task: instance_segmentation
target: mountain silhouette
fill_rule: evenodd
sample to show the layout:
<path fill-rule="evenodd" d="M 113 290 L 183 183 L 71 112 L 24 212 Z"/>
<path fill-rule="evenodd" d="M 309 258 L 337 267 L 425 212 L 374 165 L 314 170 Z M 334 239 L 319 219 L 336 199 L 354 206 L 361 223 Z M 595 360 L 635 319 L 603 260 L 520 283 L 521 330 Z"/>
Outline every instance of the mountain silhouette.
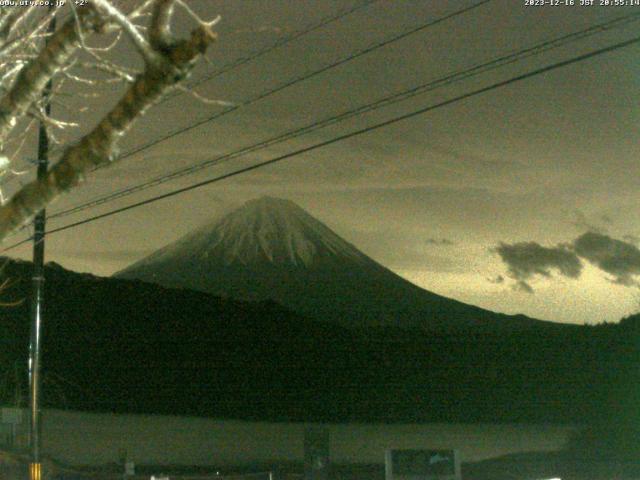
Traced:
<path fill-rule="evenodd" d="M 638 332 L 636 319 L 631 317 L 618 324 L 506 331 L 497 329 L 443 332 L 370 328 L 360 331 L 318 321 L 290 311 L 272 301 L 244 302 L 186 289 L 172 289 L 141 281 L 98 277 L 49 263 L 45 267 L 43 342 L 43 381 L 46 386 L 44 406 L 92 411 L 186 415 L 280 421 L 328 422 L 584 422 L 588 419 L 613 417 L 605 405 L 618 409 L 622 405 L 636 405 Z M 27 395 L 27 365 L 29 337 L 29 313 L 33 267 L 30 262 L 1 258 L 0 282 L 7 282 L 0 294 L 0 375 L 5 387 L 0 390 L 0 403 L 9 404 Z"/>
<path fill-rule="evenodd" d="M 352 328 L 386 327 L 446 331 L 475 328 L 518 330 L 559 324 L 532 319 L 522 315 L 507 315 L 492 312 L 448 298 L 420 288 L 402 278 L 366 255 L 291 201 L 269 197 L 264 197 L 247 202 L 236 210 L 168 245 L 116 274 L 118 278 L 142 280 L 167 287 L 191 289 L 240 300 L 272 300 L 314 319 L 336 323 Z"/>

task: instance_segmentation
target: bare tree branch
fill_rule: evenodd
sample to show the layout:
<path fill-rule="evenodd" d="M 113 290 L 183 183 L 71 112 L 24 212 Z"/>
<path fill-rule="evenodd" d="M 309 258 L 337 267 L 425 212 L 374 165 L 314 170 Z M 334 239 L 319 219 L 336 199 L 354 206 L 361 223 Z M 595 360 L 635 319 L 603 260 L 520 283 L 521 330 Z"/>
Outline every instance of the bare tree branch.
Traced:
<path fill-rule="evenodd" d="M 88 63 L 89 62 L 83 62 L 78 65 L 79 68 L 88 69 L 94 71 L 100 71 L 105 73 L 114 78 L 105 81 L 124 81 L 131 84 L 135 79 L 136 72 L 135 72 L 120 65 L 117 65 L 102 59 L 100 61 Z"/>
<path fill-rule="evenodd" d="M 118 140 L 147 109 L 185 78 L 216 37 L 211 28 L 214 22 L 201 22 L 188 39 L 174 41 L 170 35 L 171 10 L 169 6 L 173 0 L 159 0 L 153 11 L 149 43 L 154 49 L 154 61 L 146 63 L 144 71 L 136 77 L 134 82 L 116 105 L 97 126 L 77 144 L 65 150 L 59 162 L 51 169 L 43 180 L 37 180 L 27 185 L 4 206 L 0 208 L 0 241 L 14 230 L 27 222 L 39 211 L 55 199 L 81 182 L 89 171 L 97 166 L 107 164 L 116 159 L 115 149 Z M 30 89 L 40 91 L 46 82 L 68 59 L 67 50 L 78 44 L 78 35 L 73 21 L 63 27 L 64 33 L 56 32 L 48 47 L 31 67 L 20 72 L 29 82 Z M 13 95 L 0 103 L 0 138 L 10 130 L 10 119 L 15 119 L 19 101 L 21 113 L 26 112 L 35 97 L 30 91 L 17 95 L 12 91 Z M 53 68 L 49 63 L 56 59 Z"/>
<path fill-rule="evenodd" d="M 14 29 L 18 27 L 22 23 L 32 14 L 36 11 L 36 6 L 30 6 L 28 7 L 19 9 L 15 8 L 7 12 L 7 14 L 0 17 L 0 42 L 4 43 Z"/>
<path fill-rule="evenodd" d="M 127 16 L 131 21 L 142 16 L 148 15 L 147 9 L 148 11 L 157 0 L 145 0 L 142 4 L 127 14 Z"/>
<path fill-rule="evenodd" d="M 79 44 L 80 32 L 74 19 L 70 19 L 52 36 L 46 48 L 42 50 L 37 58 L 24 68 L 20 72 L 10 91 L 6 93 L 0 101 L 0 147 L 16 123 L 16 118 L 24 115 L 27 111 L 40 97 L 49 80 L 67 63 Z M 84 22 L 90 28 L 95 30 L 104 25 L 104 21 L 93 10 L 83 9 L 82 15 Z"/>
<path fill-rule="evenodd" d="M 175 2 L 175 0 L 158 0 L 152 14 L 150 29 L 149 34 L 150 41 L 154 48 L 158 50 L 162 50 L 169 45 L 172 39 L 170 24 L 171 24 L 170 19 L 173 13 Z"/>
<path fill-rule="evenodd" d="M 151 45 L 138 30 L 136 26 L 122 13 L 116 8 L 110 4 L 108 0 L 92 0 L 96 6 L 106 17 L 110 18 L 122 28 L 130 38 L 146 62 L 151 63 L 159 61 L 157 52 L 153 49 Z M 170 17 L 166 20 L 170 21 Z"/>

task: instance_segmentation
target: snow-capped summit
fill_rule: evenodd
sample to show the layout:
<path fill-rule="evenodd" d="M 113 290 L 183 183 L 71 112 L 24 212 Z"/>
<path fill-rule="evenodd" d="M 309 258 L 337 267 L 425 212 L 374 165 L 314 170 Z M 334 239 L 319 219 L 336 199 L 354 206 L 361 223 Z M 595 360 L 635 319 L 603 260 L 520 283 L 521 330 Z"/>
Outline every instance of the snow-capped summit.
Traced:
<path fill-rule="evenodd" d="M 264 197 L 247 202 L 235 211 L 165 247 L 118 273 L 117 277 L 142 280 L 170 287 L 187 288 L 243 300 L 273 300 L 307 316 L 352 327 L 393 326 L 404 328 L 462 328 L 484 325 L 517 327 L 539 322 L 521 316 L 511 317 L 491 312 L 428 292 L 408 282 L 368 257 L 291 201 L 269 197 Z"/>
<path fill-rule="evenodd" d="M 149 266 L 152 270 L 167 262 L 173 266 L 177 266 L 177 262 L 189 262 L 192 267 L 208 265 L 223 266 L 247 266 L 269 264 L 276 266 L 310 267 L 324 260 L 341 258 L 357 262 L 365 262 L 367 257 L 301 208 L 291 201 L 272 197 L 265 196 L 247 202 L 240 208 L 168 245 L 116 275 L 121 277 L 130 276 L 128 272 L 146 270 Z"/>
<path fill-rule="evenodd" d="M 268 262 L 281 265 L 286 264 L 309 267 L 326 256 L 342 257 L 357 261 L 365 258 L 357 249 L 339 237 L 329 229 L 291 201 L 270 197 L 264 197 L 248 202 L 241 208 L 212 225 L 191 236 L 192 241 L 198 239 L 207 243 L 198 249 L 204 258 L 222 259 L 228 265 L 236 263 L 248 265 L 258 262 Z"/>

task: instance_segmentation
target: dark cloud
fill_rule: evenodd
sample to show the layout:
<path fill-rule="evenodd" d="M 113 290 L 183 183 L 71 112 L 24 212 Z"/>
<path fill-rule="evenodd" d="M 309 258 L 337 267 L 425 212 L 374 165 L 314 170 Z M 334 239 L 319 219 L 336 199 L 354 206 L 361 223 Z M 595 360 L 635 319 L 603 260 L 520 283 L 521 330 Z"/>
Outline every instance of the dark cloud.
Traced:
<path fill-rule="evenodd" d="M 533 290 L 527 281 L 537 275 L 551 277 L 551 270 L 557 270 L 561 275 L 572 278 L 576 278 L 580 276 L 582 269 L 582 264 L 579 258 L 568 246 L 560 245 L 553 247 L 545 247 L 535 242 L 523 242 L 512 244 L 501 243 L 495 250 L 508 267 L 510 277 L 517 281 L 515 288 L 533 294 Z"/>
<path fill-rule="evenodd" d="M 438 238 L 430 238 L 425 241 L 425 243 L 429 245 L 442 246 L 450 246 L 455 244 L 452 240 L 444 238 L 436 239 Z"/>
<path fill-rule="evenodd" d="M 581 258 L 614 277 L 613 282 L 625 286 L 640 286 L 636 276 L 640 275 L 640 249 L 633 243 L 613 238 L 606 234 L 593 231 L 588 231 L 580 236 L 570 244 L 553 247 L 545 247 L 535 242 L 523 242 L 512 244 L 501 243 L 494 251 L 499 255 L 508 268 L 509 276 L 516 281 L 512 288 L 533 294 L 533 290 L 528 281 L 536 275 L 547 277 L 551 277 L 551 270 L 556 270 L 561 275 L 572 278 L 578 278 L 582 270 Z M 627 235 L 624 239 L 638 238 Z"/>
<path fill-rule="evenodd" d="M 637 285 L 637 281 L 633 277 L 640 274 L 640 250 L 636 245 L 621 240 L 615 239 L 607 235 L 595 232 L 587 232 L 576 239 L 573 244 L 574 249 L 576 254 L 585 259 L 599 268 L 615 277 L 615 282 L 627 286 Z"/>

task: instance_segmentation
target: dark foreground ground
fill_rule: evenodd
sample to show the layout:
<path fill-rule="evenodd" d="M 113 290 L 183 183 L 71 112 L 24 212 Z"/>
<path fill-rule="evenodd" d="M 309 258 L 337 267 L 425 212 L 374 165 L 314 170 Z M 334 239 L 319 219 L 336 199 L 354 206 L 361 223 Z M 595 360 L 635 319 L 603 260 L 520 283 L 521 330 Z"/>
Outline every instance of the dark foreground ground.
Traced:
<path fill-rule="evenodd" d="M 557 478 L 568 480 L 640 480 L 640 459 L 625 461 L 615 461 L 580 459 L 563 451 L 553 453 L 530 453 L 511 455 L 474 463 L 466 463 L 462 465 L 462 480 L 535 480 Z M 156 479 L 165 478 L 180 480 L 299 480 L 304 478 L 302 464 L 292 463 L 255 464 L 257 465 L 242 465 L 232 469 L 216 470 L 209 467 L 190 467 L 138 465 L 136 469 L 136 475 L 127 477 L 131 480 L 148 480 L 154 475 Z M 123 480 L 123 466 L 112 464 L 98 469 L 78 468 L 71 468 L 48 461 L 44 461 L 45 479 L 56 480 Z M 334 480 L 385 480 L 385 469 L 383 464 L 357 464 L 355 465 L 331 465 L 329 479 Z M 0 480 L 27 480 L 26 456 L 0 452 Z"/>

